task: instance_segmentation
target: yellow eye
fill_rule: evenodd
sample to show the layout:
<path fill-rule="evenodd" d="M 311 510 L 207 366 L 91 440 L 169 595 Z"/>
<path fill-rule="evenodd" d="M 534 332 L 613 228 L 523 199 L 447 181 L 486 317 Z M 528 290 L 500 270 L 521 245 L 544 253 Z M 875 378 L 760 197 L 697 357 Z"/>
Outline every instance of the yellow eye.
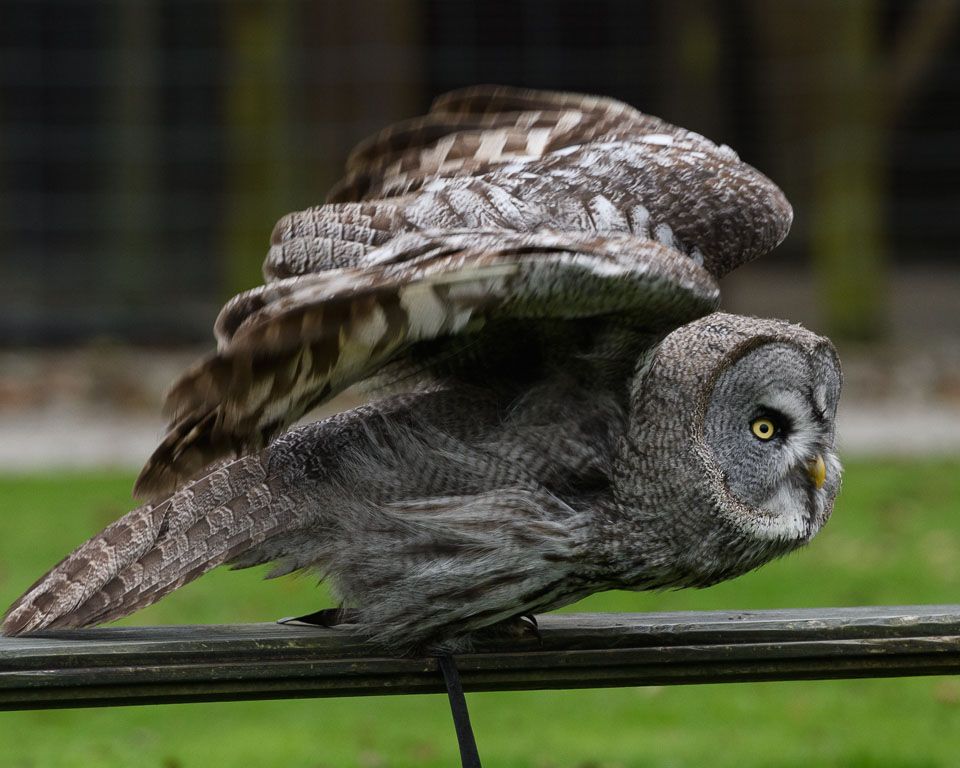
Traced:
<path fill-rule="evenodd" d="M 753 421 L 751 425 L 751 431 L 756 437 L 762 440 L 768 440 L 773 437 L 776 432 L 776 428 L 774 424 L 770 419 L 764 418 L 760 418 Z"/>

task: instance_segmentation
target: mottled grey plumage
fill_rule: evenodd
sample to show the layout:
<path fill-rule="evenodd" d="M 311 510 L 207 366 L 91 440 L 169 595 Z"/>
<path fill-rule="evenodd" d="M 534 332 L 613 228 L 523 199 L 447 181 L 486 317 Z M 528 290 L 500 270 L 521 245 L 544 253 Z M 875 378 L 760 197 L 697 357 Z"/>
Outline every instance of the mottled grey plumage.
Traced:
<path fill-rule="evenodd" d="M 184 374 L 170 393 L 171 432 L 143 470 L 137 488 L 155 497 L 73 552 L 13 605 L 4 619 L 5 633 L 107 622 L 141 608 L 219 564 L 274 564 L 273 575 L 314 568 L 331 584 L 363 634 L 403 650 L 434 643 L 463 647 L 472 632 L 530 612 L 548 610 L 602 589 L 706 585 L 737 575 L 809 541 L 829 516 L 840 479 L 832 432 L 841 374 L 830 342 L 789 323 L 719 314 L 716 277 L 775 246 L 789 229 L 791 210 L 778 189 L 728 149 L 605 98 L 481 87 L 442 97 L 428 116 L 387 130 L 357 148 L 329 204 L 280 220 L 265 267 L 268 283 L 229 302 L 217 322 L 218 351 Z M 387 388 L 372 403 L 312 425 L 283 431 L 306 410 L 355 382 L 374 378 Z"/>

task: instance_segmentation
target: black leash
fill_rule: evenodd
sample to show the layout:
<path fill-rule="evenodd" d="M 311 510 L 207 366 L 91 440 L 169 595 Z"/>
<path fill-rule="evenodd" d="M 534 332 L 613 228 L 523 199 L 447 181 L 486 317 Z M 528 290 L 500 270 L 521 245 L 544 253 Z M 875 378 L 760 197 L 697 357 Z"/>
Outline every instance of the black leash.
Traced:
<path fill-rule="evenodd" d="M 482 768 L 470 720 L 466 701 L 459 673 L 452 655 L 448 653 L 436 655 L 439 666 L 444 678 L 460 751 L 462 768 Z M 349 623 L 347 611 L 341 608 L 331 608 L 296 617 L 289 617 L 277 620 L 277 624 L 304 623 L 319 626 L 332 627 L 344 623 Z"/>
<path fill-rule="evenodd" d="M 462 768 L 482 768 L 470 720 L 466 701 L 459 673 L 452 655 L 448 654 L 442 654 L 437 657 L 440 668 L 443 674 L 459 746 Z"/>

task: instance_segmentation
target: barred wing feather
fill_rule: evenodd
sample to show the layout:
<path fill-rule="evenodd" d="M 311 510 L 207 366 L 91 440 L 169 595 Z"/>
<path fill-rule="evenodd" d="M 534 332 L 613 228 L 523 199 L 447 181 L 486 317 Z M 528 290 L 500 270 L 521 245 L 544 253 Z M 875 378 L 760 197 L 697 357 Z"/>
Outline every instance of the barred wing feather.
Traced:
<path fill-rule="evenodd" d="M 170 433 L 147 462 L 134 491 L 147 496 L 170 490 L 215 459 L 260 449 L 304 413 L 354 383 L 368 377 L 416 343 L 480 331 L 485 321 L 495 317 L 580 318 L 624 313 L 655 328 L 671 328 L 712 311 L 718 300 L 717 284 L 707 272 L 671 248 L 632 235 L 600 236 L 590 233 L 454 232 L 411 233 L 396 239 L 364 268 L 334 270 L 273 282 L 235 298 L 223 310 L 217 324 L 219 350 L 187 371 L 173 386 L 165 407 L 173 420 Z"/>

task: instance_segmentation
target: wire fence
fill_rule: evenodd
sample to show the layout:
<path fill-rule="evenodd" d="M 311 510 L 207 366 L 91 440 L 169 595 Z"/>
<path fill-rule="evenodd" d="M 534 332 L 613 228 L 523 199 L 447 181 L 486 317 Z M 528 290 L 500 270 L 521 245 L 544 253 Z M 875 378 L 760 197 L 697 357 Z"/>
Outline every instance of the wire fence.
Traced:
<path fill-rule="evenodd" d="M 0 17 L 0 344 L 66 343 L 100 336 L 155 343 L 204 341 L 222 299 L 255 283 L 272 222 L 284 212 L 321 202 L 353 143 L 389 122 L 418 113 L 441 91 L 482 81 L 607 93 L 730 144 L 782 184 L 797 208 L 797 225 L 781 259 L 802 260 L 810 245 L 810 202 L 823 167 L 811 162 L 824 130 L 843 131 L 842 154 L 861 143 L 856 123 L 804 120 L 825 75 L 820 49 L 784 50 L 758 2 L 713 3 L 701 0 L 590 3 L 559 1 L 358 0 L 354 2 L 293 0 L 3 0 Z M 901 264 L 953 260 L 960 231 L 960 128 L 955 105 L 960 103 L 960 47 L 952 27 L 942 34 L 911 87 L 904 110 L 883 123 L 879 176 L 889 254 Z M 895 76 L 886 76 L 878 58 L 905 36 L 902 3 L 867 2 L 878 48 L 866 71 L 851 76 L 847 90 L 883 102 Z M 921 54 L 934 43 L 915 43 Z"/>

